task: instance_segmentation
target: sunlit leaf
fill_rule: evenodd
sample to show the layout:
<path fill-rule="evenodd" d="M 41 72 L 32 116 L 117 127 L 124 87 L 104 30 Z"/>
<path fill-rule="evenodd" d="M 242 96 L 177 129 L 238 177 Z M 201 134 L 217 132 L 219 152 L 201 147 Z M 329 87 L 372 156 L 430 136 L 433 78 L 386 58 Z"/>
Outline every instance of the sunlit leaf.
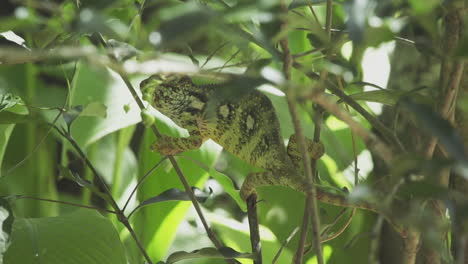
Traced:
<path fill-rule="evenodd" d="M 289 11 L 290 10 L 300 7 L 306 6 L 320 4 L 328 2 L 325 0 L 293 0 L 288 7 Z"/>
<path fill-rule="evenodd" d="M 180 261 L 190 259 L 206 258 L 213 259 L 225 259 L 242 258 L 246 258 L 253 259 L 253 255 L 250 253 L 241 253 L 236 251 L 231 248 L 227 247 L 223 247 L 218 249 L 214 248 L 204 248 L 190 252 L 183 252 L 185 251 L 176 252 L 170 255 L 165 263 L 170 264 Z"/>
<path fill-rule="evenodd" d="M 421 2 L 423 1 L 414 0 L 410 0 L 408 1 L 414 14 L 419 15 L 421 15 L 426 14 L 430 12 L 438 6 L 441 5 L 442 0 L 428 0 Z"/>
<path fill-rule="evenodd" d="M 3 260 L 5 264 L 30 263 L 36 263 L 39 258 L 41 263 L 56 264 L 78 264 L 82 263 L 97 264 L 127 264 L 124 248 L 115 229 L 110 220 L 91 210 L 80 209 L 72 213 L 56 217 L 44 218 L 26 218 L 20 219 L 14 222 L 11 244 L 6 253 Z"/>
<path fill-rule="evenodd" d="M 91 116 L 105 118 L 107 117 L 107 108 L 104 104 L 100 102 L 94 101 L 95 102 L 91 102 L 87 105 L 84 108 L 79 115 L 82 116 Z"/>
<path fill-rule="evenodd" d="M 239 207 L 242 211 L 246 212 L 247 208 L 245 202 L 240 196 L 239 190 L 236 189 L 233 182 L 231 178 L 230 178 L 226 175 L 225 174 L 218 171 L 213 167 L 209 168 L 205 165 L 202 163 L 192 159 L 188 159 L 195 163 L 201 168 L 208 172 L 210 176 L 216 180 L 222 186 L 224 191 L 232 198 L 233 198 Z"/>
<path fill-rule="evenodd" d="M 113 39 L 108 39 L 107 43 L 112 49 L 112 53 L 115 58 L 119 61 L 122 61 L 130 58 L 134 56 L 138 55 L 139 51 L 134 47 L 128 43 L 118 41 Z"/>
<path fill-rule="evenodd" d="M 131 214 L 132 214 L 137 210 L 145 206 L 157 203 L 168 201 L 191 201 L 189 195 L 185 191 L 175 188 L 167 190 L 158 195 L 145 200 L 136 207 Z M 195 187 L 192 187 L 192 191 L 198 202 L 204 203 L 207 200 L 211 193 L 206 193 Z"/>

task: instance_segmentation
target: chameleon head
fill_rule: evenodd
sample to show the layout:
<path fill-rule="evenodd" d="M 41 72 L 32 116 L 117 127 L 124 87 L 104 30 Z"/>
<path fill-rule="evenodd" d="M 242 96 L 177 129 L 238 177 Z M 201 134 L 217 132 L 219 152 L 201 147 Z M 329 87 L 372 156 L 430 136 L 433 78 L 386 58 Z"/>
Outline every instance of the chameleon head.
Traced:
<path fill-rule="evenodd" d="M 191 80 L 188 76 L 180 75 L 153 75 L 140 83 L 140 88 L 143 94 L 143 97 L 155 108 L 160 112 L 170 118 L 177 123 L 182 113 L 187 111 L 187 107 L 191 104 L 190 93 L 190 87 L 194 87 Z"/>

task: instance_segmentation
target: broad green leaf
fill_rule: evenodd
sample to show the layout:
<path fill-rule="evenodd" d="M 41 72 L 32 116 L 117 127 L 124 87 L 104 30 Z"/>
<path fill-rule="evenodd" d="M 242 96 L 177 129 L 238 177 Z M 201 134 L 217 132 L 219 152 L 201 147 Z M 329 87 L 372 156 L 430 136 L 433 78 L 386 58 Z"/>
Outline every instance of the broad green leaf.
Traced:
<path fill-rule="evenodd" d="M 11 94 L 0 94 L 0 157 L 0 178 L 2 175 L 1 171 L 4 156 L 9 139 L 12 132 L 14 128 L 16 123 L 22 120 L 27 120 L 27 114 L 29 113 L 27 109 L 24 105 L 20 97 L 14 96 Z"/>
<path fill-rule="evenodd" d="M 143 208 L 136 212 L 132 219 L 137 233 L 141 233 L 141 240 L 147 249 L 151 259 L 163 259 L 174 238 L 177 229 L 180 223 L 184 218 L 189 207 L 191 207 L 191 203 L 185 202 L 172 201 L 172 202 L 157 203 Z M 170 162 L 165 162 L 155 170 L 139 188 L 137 197 L 139 201 L 143 201 L 164 191 L 171 188 L 175 188 L 184 189 Z M 140 150 L 138 155 L 139 169 L 139 178 L 146 174 L 153 166 L 159 162 L 162 157 L 156 152 L 150 152 L 150 146 L 156 138 L 150 129 L 146 129 L 140 146 Z M 190 185 L 202 188 L 209 176 L 208 172 L 204 171 L 191 161 L 183 158 L 176 158 L 182 172 Z M 191 159 L 199 161 L 207 166 L 211 167 L 221 150 L 218 146 L 207 140 L 200 149 L 183 153 L 182 155 L 187 156 Z M 178 137 L 187 134 L 166 117 L 158 113 L 156 125 L 162 134 Z M 134 247 L 133 252 L 138 251 Z"/>
<path fill-rule="evenodd" d="M 99 264 L 127 264 L 124 248 L 111 222 L 96 212 L 85 209 L 80 209 L 72 213 L 56 217 L 44 218 L 29 218 L 19 219 L 14 222 L 12 237 L 12 243 L 5 255 L 4 260 L 5 264 L 27 263 L 68 264 L 94 263 Z"/>
<path fill-rule="evenodd" d="M 247 210 L 245 201 L 240 197 L 240 195 L 239 190 L 236 190 L 231 179 L 226 175 L 217 171 L 215 168 L 211 168 L 209 171 L 210 176 L 214 178 L 218 183 L 220 183 L 226 193 L 228 193 L 230 197 L 234 199 L 238 206 L 245 212 Z"/>
<path fill-rule="evenodd" d="M 424 1 L 414 0 L 409 0 L 409 3 L 414 14 L 417 15 L 423 15 L 429 13 L 438 6 L 442 4 L 441 2 L 443 1 L 439 0 L 428 0 Z"/>
<path fill-rule="evenodd" d="M 289 11 L 290 10 L 297 8 L 311 5 L 322 4 L 328 2 L 325 0 L 293 0 L 288 7 Z"/>
<path fill-rule="evenodd" d="M 129 91 L 127 87 L 122 80 L 115 72 L 80 62 L 77 66 L 77 71 L 72 84 L 71 105 L 84 105 L 85 116 L 79 115 L 73 123 L 71 127 L 71 133 L 80 146 L 86 146 L 104 136 L 120 129 L 136 123 L 140 121 L 140 111 Z M 131 105 L 128 112 L 124 112 L 124 105 Z M 135 84 L 134 87 L 139 87 Z"/>
<path fill-rule="evenodd" d="M 168 258 L 165 264 L 171 264 L 180 261 L 190 259 L 206 258 L 211 259 L 222 259 L 245 258 L 253 258 L 252 253 L 241 253 L 236 251 L 231 248 L 227 247 L 223 247 L 218 249 L 214 248 L 204 248 L 190 252 L 181 251 L 171 254 Z"/>
<path fill-rule="evenodd" d="M 386 105 L 393 106 L 398 102 L 399 98 L 407 92 L 403 91 L 391 90 L 371 90 L 373 91 L 368 91 L 357 93 L 350 95 L 350 97 L 354 99 L 359 101 L 360 100 L 370 102 L 374 102 L 381 103 Z"/>
<path fill-rule="evenodd" d="M 151 205 L 156 203 L 168 201 L 191 201 L 190 197 L 186 192 L 176 188 L 172 188 L 161 193 L 153 197 L 147 199 L 140 203 L 129 215 L 129 217 L 137 210 L 145 206 Z M 195 187 L 192 187 L 192 191 L 198 202 L 202 203 L 206 201 L 211 193 L 206 193 Z"/>
<path fill-rule="evenodd" d="M 83 110 L 81 111 L 80 116 L 92 116 L 96 117 L 105 118 L 107 117 L 107 108 L 103 103 L 97 102 L 90 102 L 89 104 L 85 106 Z"/>
<path fill-rule="evenodd" d="M 246 212 L 247 208 L 245 202 L 240 196 L 239 190 L 236 189 L 232 180 L 227 175 L 216 170 L 216 165 L 213 167 L 209 168 L 205 165 L 202 163 L 195 160 L 190 160 L 193 162 L 208 173 L 213 178 L 222 186 L 224 191 L 232 198 L 233 198 L 239 207 L 242 211 Z M 222 161 L 225 157 L 225 155 L 221 154 L 217 161 L 217 164 L 225 162 L 227 161 Z"/>

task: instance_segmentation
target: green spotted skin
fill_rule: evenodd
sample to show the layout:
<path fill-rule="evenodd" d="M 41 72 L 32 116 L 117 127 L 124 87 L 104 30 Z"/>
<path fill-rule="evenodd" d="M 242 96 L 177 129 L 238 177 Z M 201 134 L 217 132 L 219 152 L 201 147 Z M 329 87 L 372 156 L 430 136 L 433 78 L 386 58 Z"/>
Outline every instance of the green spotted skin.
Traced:
<path fill-rule="evenodd" d="M 302 192 L 305 187 L 298 173 L 300 165 L 302 164 L 294 135 L 291 137 L 288 149 L 284 146 L 280 131 L 280 125 L 271 101 L 263 94 L 256 90 L 251 90 L 242 94 L 235 98 L 219 97 L 216 91 L 223 84 L 209 85 L 195 85 L 189 77 L 178 75 L 171 75 L 165 77 L 153 76 L 143 81 L 140 86 L 142 90 L 151 90 L 153 98 L 151 104 L 159 111 L 170 118 L 178 125 L 188 130 L 190 136 L 186 138 L 176 138 L 165 136 L 159 139 L 153 146 L 162 154 L 167 155 L 198 148 L 206 139 L 211 139 L 221 145 L 224 149 L 250 164 L 264 170 L 264 172 L 250 174 L 246 179 L 241 190 L 242 197 L 246 198 L 253 192 L 257 186 L 268 185 L 281 185 L 291 187 Z M 308 140 L 309 154 L 315 158 L 323 155 L 323 145 Z"/>

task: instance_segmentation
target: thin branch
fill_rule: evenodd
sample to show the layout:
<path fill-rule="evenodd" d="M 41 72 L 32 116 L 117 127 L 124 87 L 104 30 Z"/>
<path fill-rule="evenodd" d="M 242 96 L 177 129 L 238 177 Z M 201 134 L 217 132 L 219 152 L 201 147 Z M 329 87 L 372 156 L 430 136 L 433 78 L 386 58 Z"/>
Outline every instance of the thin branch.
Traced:
<path fill-rule="evenodd" d="M 104 180 L 98 172 L 78 145 L 74 139 L 70 135 L 65 132 L 60 130 L 55 124 L 54 127 L 62 136 L 64 136 L 75 149 L 79 155 L 85 162 L 94 175 L 98 180 L 116 213 L 119 221 L 123 223 L 132 236 L 144 257 L 149 264 L 153 263 L 151 259 L 144 248 L 142 244 L 136 235 L 132 227 L 128 222 L 128 218 L 124 215 L 122 210 L 119 207 L 112 195 L 109 189 Z"/>
<path fill-rule="evenodd" d="M 326 49 L 322 47 L 320 48 L 316 48 L 303 52 L 295 54 L 292 55 L 293 58 L 296 59 L 307 56 L 308 55 L 315 53 L 320 52 Z"/>
<path fill-rule="evenodd" d="M 260 238 L 257 211 L 257 197 L 256 193 L 254 193 L 248 197 L 247 202 L 248 221 L 249 223 L 250 236 L 252 252 L 255 255 L 254 264 L 262 264 L 261 242 Z"/>
<path fill-rule="evenodd" d="M 318 264 L 323 264 L 323 254 L 320 241 L 320 220 L 318 215 L 316 193 L 314 182 L 314 177 L 307 151 L 307 147 L 305 144 L 305 137 L 297 113 L 295 91 L 290 86 L 287 90 L 287 98 L 290 115 L 291 115 L 301 152 L 308 184 L 309 184 L 307 192 L 307 199 L 310 200 L 310 206 L 307 206 L 305 210 L 310 210 L 310 214 L 312 218 L 312 235 L 315 249 L 317 256 Z M 291 80 L 291 69 L 293 61 L 289 50 L 287 36 L 285 36 L 280 42 L 283 53 L 283 70 L 286 80 Z M 303 251 L 296 255 L 296 263 L 302 263 Z M 284 13 L 287 14 L 288 10 L 284 2 L 283 1 L 282 8 Z M 287 28 L 287 22 L 284 20 L 281 26 L 283 30 Z M 302 232 L 306 232 L 303 229 Z"/>
<path fill-rule="evenodd" d="M 356 210 L 357 209 L 353 208 L 349 217 L 345 224 L 335 233 L 332 235 L 328 236 L 324 238 L 321 238 L 321 242 L 324 243 L 334 239 L 341 235 L 349 226 L 355 214 Z M 325 233 L 322 233 L 322 237 L 324 234 Z"/>
<path fill-rule="evenodd" d="M 201 69 L 210 61 L 213 56 L 225 46 L 230 42 L 226 42 L 224 43 L 223 43 L 217 48 L 212 52 L 209 55 L 206 59 L 202 66 L 200 67 Z"/>
<path fill-rule="evenodd" d="M 283 243 L 275 256 L 272 261 L 272 264 L 275 264 L 281 255 L 282 252 L 287 245 L 299 230 L 299 229 L 300 228 L 296 227 L 287 238 L 284 243 Z"/>
<path fill-rule="evenodd" d="M 327 86 L 326 88 L 352 108 L 363 116 L 382 136 L 387 142 L 396 147 L 399 151 L 403 152 L 405 151 L 403 146 L 397 137 L 393 133 L 390 129 L 383 125 L 381 121 L 371 114 L 366 110 L 357 102 L 352 98 L 346 94 L 338 87 L 334 83 L 329 80 L 326 81 Z M 301 71 L 312 80 L 320 79 L 321 77 L 316 74 L 316 73 L 304 71 L 304 68 L 300 63 L 294 62 L 293 67 Z M 303 95 L 303 97 L 314 100 L 313 96 L 316 97 L 319 92 L 318 89 L 314 89 L 311 93 Z"/>
<path fill-rule="evenodd" d="M 326 15 L 326 19 L 325 30 L 329 38 L 331 38 L 331 32 L 332 20 L 333 4 L 333 0 L 327 0 Z"/>
<path fill-rule="evenodd" d="M 168 158 L 166 157 L 164 157 L 154 166 L 142 177 L 134 188 L 126 201 L 126 202 L 122 210 L 124 213 L 131 199 L 140 185 L 144 182 L 149 175 L 157 168 Z"/>
<path fill-rule="evenodd" d="M 308 228 L 310 216 L 310 207 L 311 200 L 309 195 L 306 196 L 305 207 L 302 222 L 300 231 L 301 231 L 298 244 L 294 258 L 294 263 L 303 263 L 303 256 L 305 252 L 305 248 L 306 240 L 308 232 Z"/>
<path fill-rule="evenodd" d="M 105 212 L 113 214 L 117 214 L 117 212 L 110 210 L 96 207 L 85 205 L 69 202 L 62 201 L 58 200 L 48 199 L 35 197 L 31 196 L 23 195 L 17 195 L 19 196 L 14 196 L 20 199 L 28 199 L 42 201 L 50 202 L 54 203 L 67 205 L 77 207 L 88 209 L 96 210 L 98 211 Z"/>

